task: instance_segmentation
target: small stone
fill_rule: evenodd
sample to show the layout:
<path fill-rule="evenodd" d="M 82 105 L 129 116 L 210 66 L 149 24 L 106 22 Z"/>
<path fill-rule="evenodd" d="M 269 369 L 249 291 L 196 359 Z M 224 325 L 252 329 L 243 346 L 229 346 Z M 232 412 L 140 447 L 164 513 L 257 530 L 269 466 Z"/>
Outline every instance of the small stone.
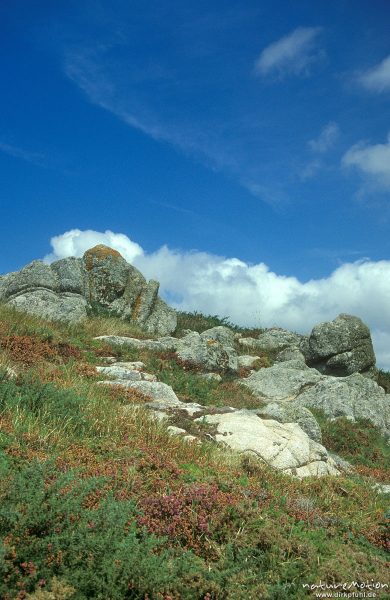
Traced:
<path fill-rule="evenodd" d="M 181 435 L 187 433 L 186 430 L 179 427 L 173 426 L 169 426 L 168 425 L 167 430 L 171 435 Z"/>
<path fill-rule="evenodd" d="M 200 374 L 200 377 L 205 380 L 218 382 L 218 383 L 222 381 L 222 378 L 220 374 L 211 372 L 210 373 L 206 373 Z"/>

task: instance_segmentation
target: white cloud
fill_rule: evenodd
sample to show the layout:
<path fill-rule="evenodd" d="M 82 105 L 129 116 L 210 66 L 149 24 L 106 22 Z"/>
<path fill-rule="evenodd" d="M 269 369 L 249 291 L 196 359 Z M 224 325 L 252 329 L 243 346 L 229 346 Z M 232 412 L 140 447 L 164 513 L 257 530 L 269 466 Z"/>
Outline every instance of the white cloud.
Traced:
<path fill-rule="evenodd" d="M 314 152 L 321 153 L 325 153 L 333 146 L 337 139 L 339 135 L 339 128 L 336 122 L 329 122 L 322 130 L 317 138 L 309 141 L 309 145 L 310 149 Z"/>
<path fill-rule="evenodd" d="M 271 75 L 275 74 L 281 76 L 288 74 L 299 75 L 308 73 L 309 67 L 323 56 L 323 52 L 317 48 L 317 39 L 321 29 L 320 27 L 299 27 L 284 37 L 266 47 L 260 55 L 255 64 L 255 72 L 260 75 Z"/>
<path fill-rule="evenodd" d="M 124 257 L 142 271 L 147 278 L 160 280 L 162 294 L 177 308 L 227 316 L 234 322 L 244 325 L 269 326 L 276 325 L 307 333 L 315 323 L 332 319 L 342 311 L 360 316 L 372 329 L 379 365 L 390 369 L 389 346 L 386 342 L 390 340 L 390 261 L 360 261 L 343 264 L 327 277 L 302 283 L 295 277 L 288 277 L 274 273 L 263 263 L 251 265 L 236 258 L 226 258 L 199 251 L 187 252 L 172 250 L 164 246 L 149 255 L 125 235 L 111 232 L 82 231 L 75 229 L 51 239 L 53 251 L 46 259 L 54 260 L 72 255 L 81 256 L 87 248 L 98 243 L 108 244 L 120 251 Z"/>
<path fill-rule="evenodd" d="M 359 76 L 358 82 L 370 91 L 380 93 L 390 91 L 390 55 L 379 63 Z"/>
<path fill-rule="evenodd" d="M 44 257 L 45 262 L 51 262 L 67 256 L 74 256 L 78 257 L 82 256 L 87 249 L 99 244 L 103 244 L 116 249 L 131 263 L 139 256 L 143 254 L 142 248 L 136 243 L 132 241 L 124 234 L 116 234 L 107 229 L 104 233 L 91 230 L 86 230 L 72 229 L 60 235 L 51 238 L 52 252 Z"/>
<path fill-rule="evenodd" d="M 383 144 L 370 145 L 363 142 L 354 145 L 345 153 L 342 159 L 342 165 L 349 167 L 355 167 L 365 175 L 369 177 L 371 181 L 379 187 L 386 189 L 390 188 L 390 133 L 389 133 L 387 142 Z"/>

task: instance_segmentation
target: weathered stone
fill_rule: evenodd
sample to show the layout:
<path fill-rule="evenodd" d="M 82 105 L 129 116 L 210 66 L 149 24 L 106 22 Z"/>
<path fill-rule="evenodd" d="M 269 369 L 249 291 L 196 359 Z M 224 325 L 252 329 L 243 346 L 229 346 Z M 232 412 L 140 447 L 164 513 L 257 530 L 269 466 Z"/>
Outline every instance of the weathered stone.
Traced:
<path fill-rule="evenodd" d="M 185 429 L 179 427 L 173 426 L 169 426 L 168 425 L 167 430 L 171 435 L 180 435 L 185 434 L 187 433 Z"/>
<path fill-rule="evenodd" d="M 242 355 L 237 357 L 238 363 L 239 368 L 243 367 L 244 368 L 251 368 L 256 365 L 257 362 L 258 364 L 259 358 L 258 356 L 244 355 Z"/>
<path fill-rule="evenodd" d="M 110 377 L 121 380 L 137 381 L 141 381 L 141 375 L 139 371 L 133 370 L 123 367 L 116 365 L 112 365 L 110 366 L 97 366 L 96 368 L 97 372 Z"/>
<path fill-rule="evenodd" d="M 319 443 L 322 443 L 322 438 L 321 429 L 313 414 L 306 408 L 294 401 L 289 402 L 274 402 L 270 403 L 265 406 L 255 410 L 254 412 L 263 418 L 273 419 L 281 423 L 297 423 L 301 428 L 310 438 Z"/>
<path fill-rule="evenodd" d="M 125 389 L 135 389 L 145 395 L 150 397 L 153 401 L 152 403 L 156 409 L 162 410 L 175 407 L 179 408 L 184 404 L 178 399 L 171 386 L 168 385 L 161 382 L 137 381 L 133 381 L 126 379 L 118 379 L 101 382 L 97 382 L 101 385 L 111 385 L 123 387 Z M 146 403 L 145 406 L 151 406 L 151 403 Z"/>
<path fill-rule="evenodd" d="M 303 337 L 302 335 L 280 328 L 275 327 L 267 330 L 257 337 L 258 342 L 257 347 L 263 350 L 269 350 L 274 351 L 281 350 L 287 347 L 299 345 Z"/>
<path fill-rule="evenodd" d="M 390 395 L 386 394 L 383 388 L 379 386 L 373 381 L 359 374 L 354 374 L 347 377 L 324 377 L 313 386 L 303 391 L 295 401 L 303 407 L 321 409 L 329 418 L 335 418 L 343 416 L 353 420 L 358 418 L 367 419 L 386 435 L 390 435 Z"/>
<path fill-rule="evenodd" d="M 277 358 L 276 356 L 275 362 L 284 362 L 293 360 L 296 361 L 300 361 L 304 366 L 305 362 L 305 357 L 301 351 L 297 346 L 292 346 L 285 349 L 278 353 Z"/>
<path fill-rule="evenodd" d="M 222 346 L 226 346 L 230 348 L 234 348 L 235 340 L 235 335 L 233 331 L 229 328 L 225 326 L 216 326 L 216 327 L 206 330 L 199 335 L 204 340 L 213 340 L 219 342 Z"/>
<path fill-rule="evenodd" d="M 237 371 L 238 367 L 237 354 L 234 348 L 225 345 L 215 339 L 203 337 L 198 332 L 194 332 L 178 340 L 177 347 L 177 354 L 180 359 L 193 365 L 197 366 L 206 371 L 212 371 L 216 370 L 227 371 Z"/>
<path fill-rule="evenodd" d="M 159 297 L 157 297 L 152 311 L 144 324 L 145 330 L 154 334 L 163 336 L 175 331 L 177 324 L 177 317 L 176 312 L 172 309 Z"/>
<path fill-rule="evenodd" d="M 252 453 L 274 468 L 299 477 L 330 475 L 340 474 L 334 462 L 328 455 L 325 448 L 308 437 L 296 423 L 281 424 L 273 420 L 263 420 L 251 411 L 240 410 L 234 412 L 210 415 L 197 419 L 216 426 L 218 432 L 213 436 L 217 442 L 222 442 L 232 449 L 244 453 Z"/>
<path fill-rule="evenodd" d="M 337 318 L 330 322 L 322 323 L 314 327 L 308 339 L 301 344 L 301 349 L 305 356 L 307 364 L 314 367 L 323 373 L 336 376 L 346 376 L 358 372 L 368 371 L 374 367 L 376 361 L 369 328 L 357 317 L 341 313 Z"/>
<path fill-rule="evenodd" d="M 262 369 L 252 374 L 247 378 L 240 380 L 241 384 L 249 388 L 254 394 L 258 398 L 266 402 L 272 401 L 291 400 L 295 399 L 305 388 L 312 386 L 324 378 L 319 372 L 304 365 L 299 360 L 276 363 L 271 367 Z"/>
<path fill-rule="evenodd" d="M 211 372 L 209 373 L 204 373 L 200 374 L 200 377 L 205 380 L 218 383 L 222 381 L 222 378 L 220 374 Z"/>
<path fill-rule="evenodd" d="M 139 371 L 145 368 L 145 364 L 144 363 L 140 361 L 121 362 L 114 360 L 115 366 L 121 367 L 132 370 Z"/>
<path fill-rule="evenodd" d="M 65 322 L 70 323 L 77 323 L 86 318 L 87 314 L 87 302 L 81 295 L 67 293 L 59 294 L 51 290 L 42 288 L 27 292 L 21 294 L 10 298 L 7 303 L 16 309 L 48 320 Z"/>
<path fill-rule="evenodd" d="M 175 330 L 177 321 L 176 312 L 165 303 L 158 295 L 159 283 L 154 281 L 147 282 L 141 273 L 126 261 L 117 251 L 105 246 L 99 245 L 87 251 L 82 259 L 72 257 L 60 260 L 48 265 L 40 261 L 34 261 L 19 271 L 0 277 L 0 302 L 7 302 L 19 310 L 52 320 L 76 323 L 86 317 L 88 313 L 98 308 L 103 308 L 113 314 L 129 320 L 153 334 L 165 335 Z"/>
<path fill-rule="evenodd" d="M 373 486 L 374 489 L 380 494 L 389 495 L 390 493 L 390 484 L 375 483 Z"/>
<path fill-rule="evenodd" d="M 86 297 L 86 288 L 87 282 L 86 273 L 81 260 L 73 257 L 69 257 L 56 261 L 49 267 L 54 274 L 57 280 L 57 289 L 63 292 L 67 292 L 75 294 L 79 294 Z"/>
<path fill-rule="evenodd" d="M 9 278 L 6 287 L 3 291 L 3 296 L 6 301 L 17 296 L 41 289 L 50 290 L 54 292 L 58 291 L 58 282 L 56 277 L 50 266 L 45 264 L 41 261 L 34 261 L 24 267 L 18 272 L 12 274 Z"/>
<path fill-rule="evenodd" d="M 328 453 L 334 461 L 338 470 L 342 473 L 350 473 L 354 471 L 354 468 L 352 464 L 347 461 L 336 454 L 333 453 L 328 451 Z"/>
<path fill-rule="evenodd" d="M 178 342 L 177 338 L 168 337 L 160 338 L 157 340 L 132 338 L 124 336 L 106 335 L 96 337 L 93 339 L 101 340 L 110 344 L 122 346 L 122 345 L 127 346 L 141 350 L 163 351 L 171 351 L 176 350 Z"/>

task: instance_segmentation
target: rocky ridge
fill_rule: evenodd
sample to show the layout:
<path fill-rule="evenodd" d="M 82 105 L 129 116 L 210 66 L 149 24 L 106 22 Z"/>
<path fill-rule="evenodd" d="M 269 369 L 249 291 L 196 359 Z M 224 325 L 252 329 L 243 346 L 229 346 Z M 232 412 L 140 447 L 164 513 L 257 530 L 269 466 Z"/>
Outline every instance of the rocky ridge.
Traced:
<path fill-rule="evenodd" d="M 158 295 L 159 283 L 153 280 L 147 281 L 137 269 L 128 263 L 117 251 L 102 245 L 98 245 L 85 252 L 83 258 L 70 257 L 59 260 L 49 265 L 41 261 L 34 261 L 17 272 L 7 274 L 0 277 L 0 302 L 8 304 L 20 310 L 51 320 L 74 324 L 84 319 L 93 311 L 105 310 L 109 313 L 132 322 L 151 334 L 166 335 L 175 330 L 177 321 L 175 312 Z"/>
<path fill-rule="evenodd" d="M 125 336 L 105 335 L 95 338 L 115 346 L 127 346 L 138 351 L 170 353 L 183 368 L 190 367 L 201 377 L 218 385 L 222 374 L 228 374 L 259 401 L 256 409 L 218 408 L 180 400 L 173 389 L 145 370 L 142 361 L 122 362 L 110 357 L 96 371 L 108 379 L 99 381 L 99 385 L 119 386 L 124 389 L 134 389 L 150 399 L 142 405 L 165 422 L 171 435 L 179 435 L 189 442 L 199 443 L 205 438 L 242 453 L 252 454 L 274 468 L 299 477 L 339 474 L 344 468 L 342 462 L 329 455 L 321 440 L 321 430 L 312 410 L 319 409 L 329 418 L 367 419 L 385 435 L 390 437 L 390 395 L 376 383 L 375 357 L 369 329 L 358 317 L 342 314 L 332 321 L 319 324 L 306 336 L 278 328 L 271 328 L 254 337 L 246 337 L 225 326 L 214 327 L 200 333 L 188 330 L 180 337 L 173 337 L 177 321 L 176 312 L 158 296 L 159 283 L 155 281 L 147 281 L 139 271 L 127 263 L 119 253 L 104 246 L 97 246 L 86 252 L 82 258 L 66 258 L 48 265 L 40 261 L 34 261 L 19 271 L 0 277 L 0 301 L 16 308 L 45 318 L 74 324 L 86 318 L 91 312 L 102 310 L 135 324 L 156 337 L 152 339 L 141 339 Z M 260 356 L 264 351 L 274 358 L 273 364 L 261 364 Z"/>
<path fill-rule="evenodd" d="M 219 326 L 200 333 L 188 332 L 181 338 L 167 337 L 154 340 L 139 340 L 134 338 L 114 336 L 99 336 L 99 340 L 143 350 L 160 350 L 174 352 L 178 360 L 199 370 L 199 376 L 217 380 L 219 372 L 230 372 L 242 386 L 248 387 L 260 403 L 257 409 L 246 409 L 206 407 L 199 404 L 180 401 L 170 387 L 158 382 L 150 382 L 147 387 L 142 380 L 145 376 L 141 373 L 137 382 L 118 377 L 118 364 L 104 370 L 115 379 L 102 383 L 134 388 L 151 396 L 153 400 L 145 405 L 168 423 L 171 433 L 192 441 L 203 439 L 189 433 L 194 422 L 208 428 L 207 437 L 236 451 L 253 454 L 274 468 L 301 477 L 316 475 L 338 475 L 346 466 L 333 458 L 321 444 L 321 430 L 310 408 L 321 409 L 331 420 L 343 416 L 352 420 L 363 418 L 369 420 L 386 436 L 390 436 L 390 395 L 363 371 L 344 376 L 327 375 L 315 368 L 307 365 L 305 356 L 296 343 L 307 344 L 307 338 L 293 334 L 287 336 L 284 330 L 271 330 L 254 338 L 242 338 L 226 327 Z M 240 377 L 240 361 L 239 348 L 264 349 L 264 339 L 273 340 L 271 350 L 280 350 L 273 365 L 248 372 Z M 259 355 L 243 355 L 247 368 L 259 361 Z M 349 328 L 350 323 L 346 314 L 335 320 L 335 327 L 339 328 L 341 319 Z M 177 415 L 180 416 L 181 428 L 175 425 Z M 324 330 L 328 331 L 333 326 L 330 322 Z M 275 342 L 281 333 L 282 343 Z M 354 351 L 351 347 L 350 354 L 353 361 Z M 355 323 L 357 318 L 349 317 Z"/>

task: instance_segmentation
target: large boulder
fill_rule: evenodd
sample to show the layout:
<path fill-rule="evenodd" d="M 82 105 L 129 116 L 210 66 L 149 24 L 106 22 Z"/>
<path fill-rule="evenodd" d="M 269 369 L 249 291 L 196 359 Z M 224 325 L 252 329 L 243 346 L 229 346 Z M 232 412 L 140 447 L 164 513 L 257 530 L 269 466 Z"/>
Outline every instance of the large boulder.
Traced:
<path fill-rule="evenodd" d="M 196 420 L 215 426 L 217 431 L 213 435 L 214 439 L 239 452 L 253 454 L 272 467 L 283 472 L 301 477 L 329 475 L 338 475 L 339 471 L 324 447 L 313 440 L 295 423 L 280 423 L 274 420 L 268 420 L 262 419 L 252 411 L 244 410 L 239 410 L 220 414 L 207 415 Z"/>
<path fill-rule="evenodd" d="M 310 368 L 300 360 L 291 360 L 277 363 L 270 367 L 261 369 L 255 372 L 245 379 L 240 380 L 240 383 L 250 389 L 256 397 L 265 402 L 293 400 L 305 389 L 316 384 L 324 378 L 316 369 Z"/>
<path fill-rule="evenodd" d="M 208 330 L 200 334 L 196 332 L 191 332 L 179 340 L 177 346 L 177 355 L 179 359 L 196 367 L 204 371 L 238 371 L 238 366 L 237 353 L 230 343 L 233 343 L 233 337 L 228 339 L 225 332 L 216 332 L 215 329 L 227 329 L 222 327 Z"/>
<path fill-rule="evenodd" d="M 287 330 L 286 329 L 274 327 L 266 330 L 263 333 L 259 334 L 257 338 L 247 337 L 240 338 L 238 341 L 241 346 L 250 349 L 255 349 L 259 351 L 270 352 L 277 352 L 292 346 L 299 346 L 304 338 L 304 336 Z"/>
<path fill-rule="evenodd" d="M 322 441 L 322 435 L 320 426 L 310 410 L 295 401 L 289 402 L 272 402 L 254 411 L 263 418 L 273 419 L 281 423 L 297 423 L 301 428 L 310 438 L 319 443 Z"/>
<path fill-rule="evenodd" d="M 5 302 L 19 310 L 49 319 L 70 322 L 78 322 L 87 315 L 87 302 L 84 296 L 84 282 L 80 275 L 81 268 L 78 263 L 79 259 L 66 259 L 59 262 L 59 273 L 56 269 L 55 264 L 51 266 L 39 261 L 34 261 L 17 272 L 6 275 L 1 278 L 0 293 L 0 302 Z M 62 285 L 59 274 L 64 265 L 67 265 L 66 276 Z"/>
<path fill-rule="evenodd" d="M 0 301 L 11 305 L 20 310 L 52 320 L 76 323 L 86 317 L 88 313 L 94 310 L 104 309 L 110 313 L 131 321 L 151 333 L 164 336 L 175 330 L 177 322 L 176 313 L 158 296 L 159 284 L 155 281 L 147 281 L 137 269 L 128 263 L 117 251 L 100 244 L 86 252 L 82 258 L 66 258 L 48 265 L 40 261 L 34 261 L 19 271 L 0 277 Z"/>
<path fill-rule="evenodd" d="M 308 408 L 320 409 L 330 418 L 346 417 L 352 420 L 359 418 L 366 419 L 372 423 L 385 435 L 390 436 L 390 395 L 386 394 L 383 388 L 372 380 L 357 373 L 343 378 L 330 376 L 324 377 L 313 386 L 302 391 L 295 401 L 298 405 Z"/>
<path fill-rule="evenodd" d="M 306 359 L 307 364 L 314 367 L 324 374 L 339 376 L 347 376 L 356 372 L 371 374 L 376 361 L 369 328 L 357 317 L 341 313 L 337 318 L 330 322 L 322 323 L 314 327 L 309 337 L 303 340 L 300 347 Z"/>

